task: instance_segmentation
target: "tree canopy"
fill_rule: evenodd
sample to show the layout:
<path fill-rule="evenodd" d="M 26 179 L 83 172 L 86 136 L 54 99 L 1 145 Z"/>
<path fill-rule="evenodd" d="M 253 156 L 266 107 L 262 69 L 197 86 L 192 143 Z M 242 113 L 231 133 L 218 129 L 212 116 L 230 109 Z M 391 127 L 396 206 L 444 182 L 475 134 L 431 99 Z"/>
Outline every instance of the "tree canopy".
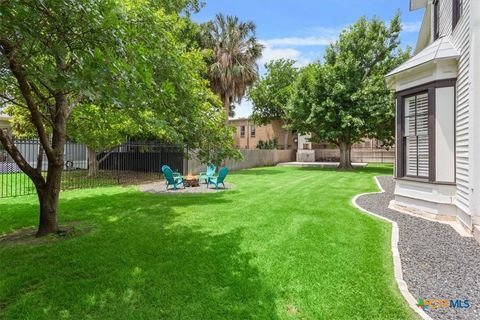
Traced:
<path fill-rule="evenodd" d="M 70 134 L 93 145 L 103 144 L 101 137 L 94 134 L 101 131 L 94 123 L 113 109 L 120 119 L 143 117 L 149 131 L 172 142 L 199 147 L 207 144 L 203 139 L 206 135 L 213 136 L 230 153 L 234 152 L 233 138 L 225 133 L 230 131 L 224 125 L 226 116 L 221 112 L 220 101 L 211 91 L 205 76 L 208 70 L 205 61 L 205 54 L 193 41 L 195 28 L 188 13 L 201 7 L 198 0 L 140 1 L 93 0 L 70 1 L 44 0 L 13 0 L 0 2 L 0 96 L 14 108 L 16 116 L 30 125 L 24 132 L 32 131 L 39 140 L 48 160 L 48 171 L 41 173 L 41 165 L 33 166 L 27 162 L 8 136 L 0 131 L 0 141 L 18 165 L 34 182 L 40 201 L 40 220 L 38 236 L 57 231 L 57 205 L 64 160 L 64 144 Z M 75 124 L 73 114 L 86 116 L 89 120 L 82 124 L 76 134 L 72 128 Z"/>
<path fill-rule="evenodd" d="M 381 20 L 377 18 L 370 20 L 362 18 L 341 33 L 338 40 L 330 45 L 326 50 L 324 62 L 318 62 L 308 66 L 301 71 L 288 109 L 291 127 L 303 133 L 313 133 L 312 141 L 333 143 L 340 147 L 340 168 L 351 168 L 350 150 L 352 145 L 366 138 L 376 138 L 388 143 L 393 142 L 394 130 L 394 114 L 395 104 L 393 95 L 385 85 L 384 75 L 409 57 L 409 50 L 404 51 L 400 48 L 399 35 L 401 27 L 398 13 L 388 26 Z"/>
<path fill-rule="evenodd" d="M 265 65 L 266 70 L 266 74 L 263 78 L 256 82 L 254 86 L 248 91 L 248 98 L 252 101 L 253 107 L 252 117 L 255 123 L 260 124 L 266 124 L 274 120 L 286 120 L 287 117 L 286 112 L 289 100 L 294 90 L 294 86 L 298 75 L 298 69 L 294 67 L 295 61 L 287 59 L 280 59 L 269 62 Z"/>

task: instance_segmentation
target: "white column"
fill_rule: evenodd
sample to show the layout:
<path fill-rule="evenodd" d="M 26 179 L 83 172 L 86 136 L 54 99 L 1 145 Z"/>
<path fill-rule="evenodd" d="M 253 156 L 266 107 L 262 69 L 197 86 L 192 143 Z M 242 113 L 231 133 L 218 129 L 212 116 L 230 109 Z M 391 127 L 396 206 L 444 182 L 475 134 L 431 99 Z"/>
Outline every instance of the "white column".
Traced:
<path fill-rule="evenodd" d="M 308 140 L 311 138 L 311 134 L 301 135 L 299 133 L 298 138 L 298 142 L 297 157 L 297 162 L 315 162 L 315 150 L 312 150 L 312 143 Z"/>

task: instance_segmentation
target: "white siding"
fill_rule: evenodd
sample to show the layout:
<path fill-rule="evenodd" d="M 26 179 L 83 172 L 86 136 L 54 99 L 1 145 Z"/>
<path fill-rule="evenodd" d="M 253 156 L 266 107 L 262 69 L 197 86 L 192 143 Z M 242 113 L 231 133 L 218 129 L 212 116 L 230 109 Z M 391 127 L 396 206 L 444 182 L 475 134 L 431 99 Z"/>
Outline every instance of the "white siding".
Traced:
<path fill-rule="evenodd" d="M 453 5 L 453 1 L 451 0 L 441 0 L 439 1 L 440 7 L 440 21 L 439 25 L 440 37 L 450 35 L 452 31 L 452 27 Z"/>
<path fill-rule="evenodd" d="M 455 133 L 454 118 L 455 112 L 454 107 L 455 87 L 437 88 L 436 91 L 436 126 L 435 130 L 436 140 L 436 180 L 443 182 L 455 182 Z"/>
<path fill-rule="evenodd" d="M 451 37 L 452 42 L 461 55 L 459 61 L 456 96 L 456 161 L 457 203 L 458 207 L 466 213 L 470 215 L 469 200 L 471 195 L 470 190 L 469 163 L 470 159 L 469 148 L 470 143 L 469 138 L 469 122 L 471 114 L 469 98 L 469 93 L 470 81 L 469 77 L 470 61 L 470 0 L 464 0 L 463 15 L 452 34 Z M 450 31 L 451 29 L 451 9 L 446 13 L 450 15 Z M 444 3 L 449 3 L 451 8 L 451 1 L 440 1 Z"/>

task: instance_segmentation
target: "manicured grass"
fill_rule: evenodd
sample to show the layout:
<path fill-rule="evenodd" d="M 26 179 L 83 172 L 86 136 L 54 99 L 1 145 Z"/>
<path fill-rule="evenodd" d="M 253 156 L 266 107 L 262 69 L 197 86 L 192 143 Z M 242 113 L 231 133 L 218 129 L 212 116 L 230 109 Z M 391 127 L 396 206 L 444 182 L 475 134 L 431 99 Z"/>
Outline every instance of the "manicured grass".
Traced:
<path fill-rule="evenodd" d="M 149 182 L 158 180 L 161 175 L 158 173 L 140 173 L 128 171 L 105 171 L 101 170 L 96 177 L 88 177 L 88 170 L 73 170 L 69 171 L 65 170 L 62 176 L 62 189 L 64 190 L 111 186 L 122 184 L 138 184 L 142 182 Z M 37 194 L 33 183 L 27 175 L 23 173 L 0 173 L 0 199 L 4 198 L 27 195 Z"/>
<path fill-rule="evenodd" d="M 35 193 L 35 188 L 31 180 L 23 173 L 0 173 L 0 198 L 9 197 L 17 195 L 22 195 L 31 194 Z"/>
<path fill-rule="evenodd" d="M 0 246 L 0 318 L 7 319 L 319 319 L 406 319 L 415 317 L 402 298 L 394 281 L 390 244 L 390 225 L 361 213 L 350 205 L 350 200 L 355 194 L 377 190 L 372 176 L 390 174 L 392 167 L 372 166 L 366 169 L 350 172 L 293 168 L 260 168 L 233 173 L 226 179 L 237 186 L 234 190 L 219 193 L 180 195 L 153 195 L 140 193 L 131 188 L 114 187 L 63 192 L 60 210 L 61 223 L 81 221 L 81 227 L 92 230 L 77 237 L 38 245 Z M 37 201 L 34 196 L 0 200 L 0 233 L 37 224 Z"/>

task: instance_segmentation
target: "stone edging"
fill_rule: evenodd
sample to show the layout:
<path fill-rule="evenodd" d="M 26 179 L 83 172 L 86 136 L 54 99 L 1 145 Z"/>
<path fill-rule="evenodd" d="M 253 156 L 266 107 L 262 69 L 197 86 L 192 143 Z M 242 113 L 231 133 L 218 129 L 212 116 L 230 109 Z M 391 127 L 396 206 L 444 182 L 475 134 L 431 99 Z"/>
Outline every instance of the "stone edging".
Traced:
<path fill-rule="evenodd" d="M 375 194 L 380 194 L 385 192 L 378 179 L 375 176 L 374 178 L 377 185 L 381 191 L 377 192 L 365 193 L 357 195 L 352 199 L 352 205 L 357 208 L 363 212 L 382 220 L 389 222 L 392 226 L 391 251 L 393 256 L 394 272 L 394 276 L 397 283 L 399 289 L 404 298 L 408 304 L 422 319 L 427 320 L 432 320 L 432 318 L 421 309 L 417 305 L 416 301 L 414 297 L 410 292 L 406 283 L 403 278 L 403 273 L 401 265 L 401 261 L 399 252 L 398 248 L 399 234 L 399 228 L 396 222 L 384 217 L 371 212 L 359 206 L 356 202 L 358 198 L 364 195 Z"/>

